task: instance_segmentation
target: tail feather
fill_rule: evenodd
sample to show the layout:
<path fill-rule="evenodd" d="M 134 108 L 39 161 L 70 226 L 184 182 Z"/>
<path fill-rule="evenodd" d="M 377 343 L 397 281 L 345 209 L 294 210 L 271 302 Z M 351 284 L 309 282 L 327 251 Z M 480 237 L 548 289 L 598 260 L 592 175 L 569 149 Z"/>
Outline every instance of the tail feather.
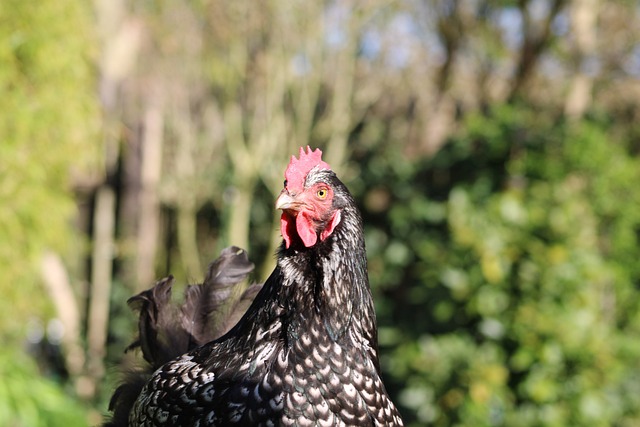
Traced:
<path fill-rule="evenodd" d="M 180 328 L 178 320 L 179 314 L 177 307 L 171 301 L 172 287 L 174 283 L 173 275 L 156 282 L 154 287 L 130 298 L 127 303 L 132 310 L 139 312 L 138 339 L 128 347 L 127 351 L 140 347 L 144 358 L 154 369 L 158 367 L 189 350 L 189 334 Z"/>
<path fill-rule="evenodd" d="M 184 303 L 180 306 L 171 299 L 174 277 L 169 276 L 157 282 L 153 287 L 130 298 L 127 303 L 131 309 L 139 313 L 138 338 L 126 348 L 125 352 L 140 348 L 145 363 L 139 363 L 133 367 L 123 369 L 123 379 L 111 398 L 109 409 L 113 414 L 102 426 L 107 427 L 127 426 L 129 413 L 142 389 L 153 373 L 159 367 L 196 347 L 221 336 L 235 325 L 249 306 L 262 285 L 254 284 L 245 289 L 244 281 L 254 268 L 254 264 L 249 261 L 246 251 L 233 246 L 223 250 L 219 258 L 211 263 L 203 284 L 186 286 Z"/>
<path fill-rule="evenodd" d="M 219 286 L 227 286 L 236 284 L 244 280 L 254 269 L 254 264 L 249 261 L 247 252 L 239 247 L 232 246 L 224 249 L 219 257 L 209 265 L 207 275 L 204 281 L 204 285 Z"/>
<path fill-rule="evenodd" d="M 252 284 L 241 295 L 231 306 L 225 319 L 220 322 L 218 331 L 221 335 L 227 332 L 237 324 L 249 307 L 262 287 L 262 284 Z"/>
<path fill-rule="evenodd" d="M 119 386 L 115 390 L 110 400 L 108 409 L 112 414 L 109 418 L 105 420 L 102 427 L 127 427 L 129 414 L 137 398 L 141 392 L 144 386 L 154 371 L 147 366 L 146 368 L 139 367 L 129 370 L 124 374 L 125 378 Z"/>
<path fill-rule="evenodd" d="M 189 286 L 185 291 L 185 301 L 181 309 L 182 328 L 191 334 L 193 341 L 198 345 L 208 342 L 221 336 L 229 329 L 227 319 L 230 313 L 229 307 L 234 306 L 240 296 L 243 281 L 254 268 L 254 264 L 249 261 L 246 251 L 233 246 L 223 250 L 219 258 L 210 264 L 206 277 L 203 284 Z"/>

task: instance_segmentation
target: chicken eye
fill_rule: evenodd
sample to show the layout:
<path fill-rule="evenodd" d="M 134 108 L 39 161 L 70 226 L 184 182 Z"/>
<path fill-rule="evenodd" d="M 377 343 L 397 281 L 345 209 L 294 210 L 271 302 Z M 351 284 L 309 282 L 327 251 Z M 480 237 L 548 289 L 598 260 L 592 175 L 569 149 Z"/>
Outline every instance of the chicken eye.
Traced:
<path fill-rule="evenodd" d="M 317 191 L 317 197 L 321 199 L 325 199 L 326 198 L 328 193 L 327 189 L 323 188 Z"/>
<path fill-rule="evenodd" d="M 283 185 L 286 189 L 288 182 L 285 178 Z"/>

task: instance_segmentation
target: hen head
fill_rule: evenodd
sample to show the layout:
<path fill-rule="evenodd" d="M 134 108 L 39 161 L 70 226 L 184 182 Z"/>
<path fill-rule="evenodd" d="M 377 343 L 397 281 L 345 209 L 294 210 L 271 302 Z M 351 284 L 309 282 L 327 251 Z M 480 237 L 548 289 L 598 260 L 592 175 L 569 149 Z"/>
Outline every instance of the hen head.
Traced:
<path fill-rule="evenodd" d="M 293 155 L 285 173 L 284 187 L 276 202 L 276 209 L 282 209 L 281 222 L 281 232 L 285 242 L 286 248 L 293 246 L 303 245 L 308 248 L 314 246 L 318 240 L 323 241 L 331 235 L 341 220 L 341 211 L 343 204 L 341 184 L 328 164 L 321 159 L 322 152 L 319 148 L 313 151 L 307 146 L 306 153 L 302 147 L 298 159 Z"/>

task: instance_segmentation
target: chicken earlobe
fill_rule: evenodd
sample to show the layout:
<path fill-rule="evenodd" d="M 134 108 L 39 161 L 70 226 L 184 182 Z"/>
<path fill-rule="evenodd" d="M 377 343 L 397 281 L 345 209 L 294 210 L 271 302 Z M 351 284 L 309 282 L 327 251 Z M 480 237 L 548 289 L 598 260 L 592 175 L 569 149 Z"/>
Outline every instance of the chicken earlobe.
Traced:
<path fill-rule="evenodd" d="M 321 241 L 325 240 L 331 235 L 335 228 L 341 221 L 341 210 L 337 210 L 333 212 L 329 221 L 321 233 L 320 236 Z"/>

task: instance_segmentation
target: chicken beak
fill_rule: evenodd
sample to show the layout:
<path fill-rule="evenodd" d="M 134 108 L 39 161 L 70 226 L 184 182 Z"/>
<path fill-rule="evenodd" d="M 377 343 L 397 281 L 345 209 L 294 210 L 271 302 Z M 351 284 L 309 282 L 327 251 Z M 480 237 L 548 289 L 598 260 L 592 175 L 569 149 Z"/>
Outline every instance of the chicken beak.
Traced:
<path fill-rule="evenodd" d="M 298 201 L 287 192 L 283 191 L 280 195 L 276 201 L 275 206 L 276 209 L 280 209 L 284 211 L 289 210 L 295 211 L 299 210 L 301 203 Z"/>

